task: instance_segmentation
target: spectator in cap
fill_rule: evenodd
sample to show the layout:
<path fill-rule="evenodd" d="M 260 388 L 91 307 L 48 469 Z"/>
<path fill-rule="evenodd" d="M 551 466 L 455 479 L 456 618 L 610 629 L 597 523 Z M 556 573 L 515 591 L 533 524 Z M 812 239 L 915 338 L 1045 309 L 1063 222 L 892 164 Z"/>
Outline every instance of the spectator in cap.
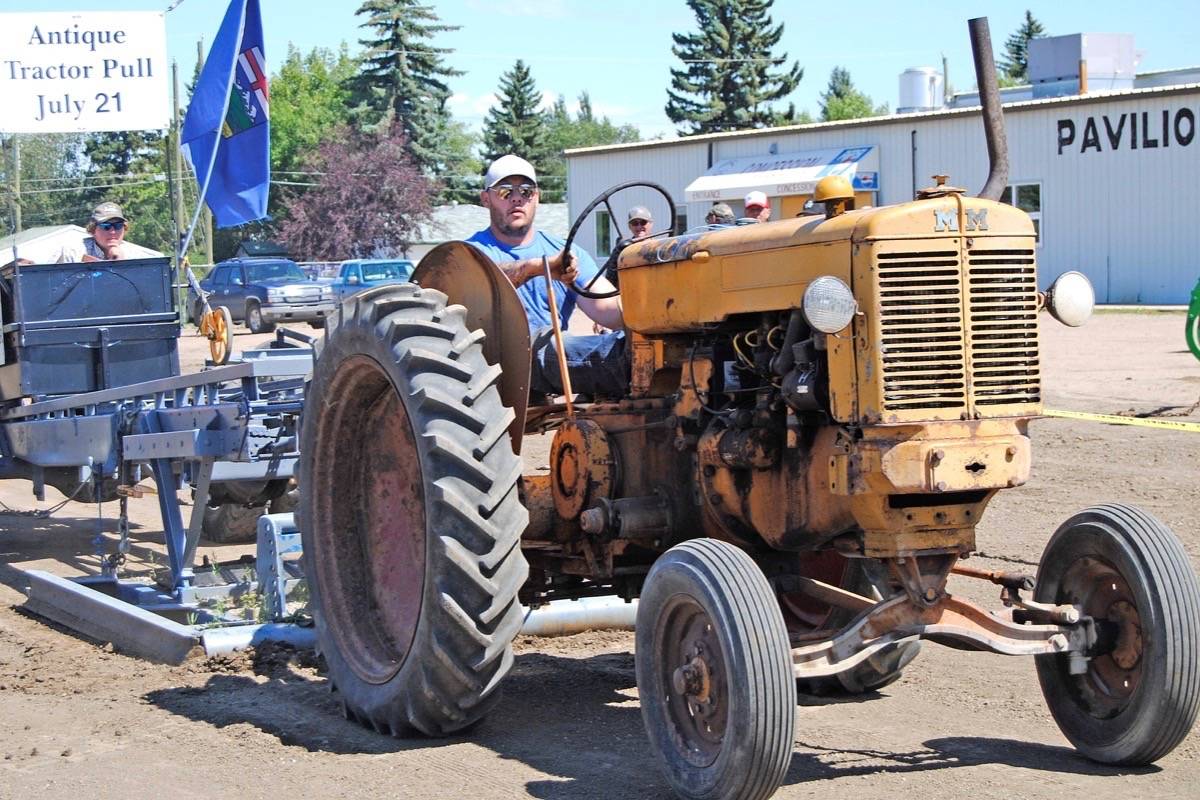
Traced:
<path fill-rule="evenodd" d="M 486 256 L 510 279 L 527 314 L 533 353 L 530 389 L 543 395 L 563 393 L 550 315 L 550 305 L 543 263 L 544 256 L 555 281 L 555 299 L 561 326 L 565 330 L 577 304 L 591 320 L 616 332 L 592 336 L 564 336 L 565 357 L 571 369 L 571 384 L 575 392 L 610 397 L 623 397 L 629 381 L 620 297 L 597 299 L 583 297 L 574 290 L 596 279 L 589 289 L 598 294 L 615 290 L 604 276 L 596 277 L 599 267 L 583 249 L 573 245 L 570 254 L 564 252 L 565 241 L 536 229 L 535 220 L 539 197 L 536 173 L 529 161 L 511 154 L 499 157 L 487 168 L 480 200 L 489 213 L 490 226 L 466 240 Z"/>
<path fill-rule="evenodd" d="M 120 206 L 114 202 L 106 201 L 96 206 L 86 226 L 89 236 L 83 238 L 78 245 L 69 245 L 63 249 L 57 261 L 59 263 L 72 263 L 119 260 L 125 258 L 124 238 L 129 227 L 129 222 Z"/>
<path fill-rule="evenodd" d="M 653 233 L 653 218 L 648 208 L 641 206 L 635 206 L 628 210 L 628 224 L 630 232 L 630 239 L 634 241 L 647 237 Z"/>
<path fill-rule="evenodd" d="M 725 203 L 715 203 L 708 212 L 705 219 L 706 223 L 710 225 L 733 225 L 735 222 L 735 216 L 730 206 Z"/>
<path fill-rule="evenodd" d="M 748 193 L 744 199 L 744 204 L 745 216 L 758 222 L 765 222 L 770 220 L 770 203 L 768 198 L 764 192 L 756 190 Z"/>

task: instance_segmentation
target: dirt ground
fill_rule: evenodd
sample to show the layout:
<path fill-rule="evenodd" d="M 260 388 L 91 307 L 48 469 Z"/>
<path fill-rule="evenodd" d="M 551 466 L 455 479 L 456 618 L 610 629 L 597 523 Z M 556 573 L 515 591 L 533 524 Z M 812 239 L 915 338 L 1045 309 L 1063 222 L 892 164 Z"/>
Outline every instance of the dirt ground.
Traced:
<path fill-rule="evenodd" d="M 554 640 L 519 639 L 516 665 L 498 710 L 469 735 L 436 741 L 389 739 L 344 721 L 310 655 L 278 650 L 163 667 L 129 658 L 21 611 L 21 569 L 39 568 L 70 576 L 97 571 L 92 540 L 102 526 L 107 548 L 114 543 L 113 507 L 99 523 L 95 507 L 71 503 L 46 520 L 10 512 L 0 515 L 0 798 L 171 797 L 655 798 L 671 796 L 646 746 L 635 686 L 632 633 L 589 634 Z M 928 643 L 902 679 L 878 693 L 862 697 L 801 697 L 792 765 L 777 798 L 958 797 L 1195 798 L 1200 777 L 1200 733 L 1195 733 L 1155 767 L 1130 771 L 1097 766 L 1073 752 L 1044 707 L 1031 660 L 949 650 Z M 1135 502 L 1158 516 L 1179 534 L 1196 568 L 1200 561 L 1200 434 L 1045 418 L 1033 424 L 1035 473 L 1030 485 L 1001 493 L 980 525 L 978 567 L 1033 570 L 1045 541 L 1062 520 L 1081 507 L 1108 501 Z M 1080 331 L 1045 322 L 1045 384 L 1049 407 L 1077 411 L 1171 413 L 1200 400 L 1200 364 L 1184 349 L 1181 313 L 1101 313 Z M 162 547 L 155 500 L 135 500 L 131 570 L 145 570 Z M 0 483 L 0 501 L 15 511 L 50 507 L 59 497 L 38 504 L 25 483 Z M 197 338 L 183 340 L 185 369 L 203 359 Z M 954 585 L 975 600 L 994 602 L 991 587 Z M 229 559 L 243 550 L 202 545 L 200 553 Z M 527 455 L 531 469 L 543 463 L 545 448 Z M 244 348 L 255 338 L 241 333 L 235 344 Z"/>

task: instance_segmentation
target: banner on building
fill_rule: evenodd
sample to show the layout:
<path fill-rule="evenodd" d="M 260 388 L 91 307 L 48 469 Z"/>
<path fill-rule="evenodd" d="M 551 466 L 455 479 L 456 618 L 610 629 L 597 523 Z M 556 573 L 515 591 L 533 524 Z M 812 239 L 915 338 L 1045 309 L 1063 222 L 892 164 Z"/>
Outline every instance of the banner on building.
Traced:
<path fill-rule="evenodd" d="M 52 12 L 0 13 L 0 133 L 90 132 L 167 129 L 170 119 L 164 13 L 108 11 L 104 12 Z"/>

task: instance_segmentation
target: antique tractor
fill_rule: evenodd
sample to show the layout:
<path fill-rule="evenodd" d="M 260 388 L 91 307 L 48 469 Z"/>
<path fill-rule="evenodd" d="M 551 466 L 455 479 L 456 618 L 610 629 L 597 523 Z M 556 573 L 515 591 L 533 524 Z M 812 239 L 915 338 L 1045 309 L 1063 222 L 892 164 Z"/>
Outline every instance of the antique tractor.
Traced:
<path fill-rule="evenodd" d="M 856 210 L 846 183 L 827 179 L 816 191 L 825 214 L 637 242 L 620 251 L 618 266 L 632 365 L 628 396 L 530 406 L 528 326 L 516 292 L 491 262 L 465 243 L 444 244 L 422 260 L 411 284 L 370 290 L 347 300 L 319 348 L 304 411 L 299 516 L 321 650 L 347 716 L 385 733 L 452 734 L 478 722 L 496 702 L 526 605 L 600 594 L 637 598 L 636 679 L 649 741 L 674 791 L 693 798 L 767 798 L 782 781 L 792 756 L 797 686 L 834 682 L 852 692 L 894 681 L 924 639 L 960 648 L 1034 657 L 1047 703 L 1066 736 L 1087 756 L 1106 763 L 1144 765 L 1166 754 L 1188 734 L 1200 701 L 1200 589 L 1181 545 L 1165 526 L 1133 507 L 1106 504 L 1073 515 L 1051 538 L 1036 577 L 967 567 L 980 517 L 997 491 L 1027 482 L 1032 460 L 1027 424 L 1042 412 L 1039 311 L 1078 325 L 1090 313 L 1091 287 L 1077 272 L 1038 292 L 1033 225 L 1023 211 L 938 183 L 910 203 Z M 947 590 L 951 573 L 998 583 L 1004 608 L 988 611 Z M 549 474 L 522 475 L 521 439 L 553 430 Z"/>

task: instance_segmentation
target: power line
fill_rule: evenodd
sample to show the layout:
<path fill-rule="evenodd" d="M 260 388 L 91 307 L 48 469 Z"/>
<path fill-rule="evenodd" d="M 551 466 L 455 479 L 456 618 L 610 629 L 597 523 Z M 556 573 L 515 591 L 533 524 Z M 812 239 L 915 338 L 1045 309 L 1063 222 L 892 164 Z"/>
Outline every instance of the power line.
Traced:
<path fill-rule="evenodd" d="M 122 188 L 131 186 L 146 185 L 165 182 L 165 176 L 154 180 L 134 181 L 122 183 L 100 184 L 60 188 L 42 189 L 28 191 L 22 190 L 21 195 L 25 195 L 72 192 L 77 192 L 95 189 L 114 188 Z"/>

